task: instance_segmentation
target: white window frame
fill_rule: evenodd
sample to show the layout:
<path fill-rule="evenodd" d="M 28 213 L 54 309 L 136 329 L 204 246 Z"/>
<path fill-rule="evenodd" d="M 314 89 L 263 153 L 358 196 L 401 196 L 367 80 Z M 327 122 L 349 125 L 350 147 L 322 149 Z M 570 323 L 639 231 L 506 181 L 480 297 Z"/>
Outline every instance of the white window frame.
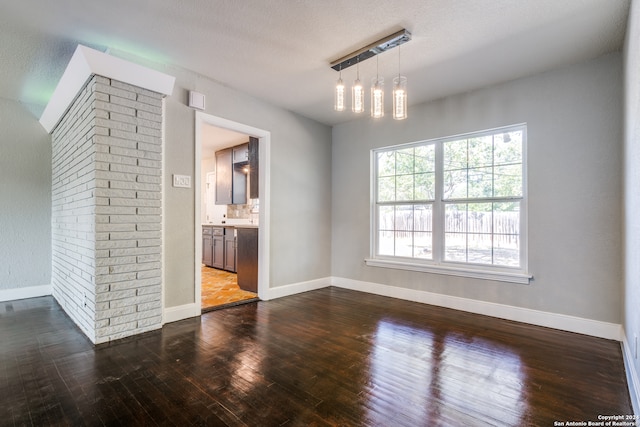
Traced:
<path fill-rule="evenodd" d="M 370 209 L 370 257 L 365 259 L 366 265 L 371 266 L 481 279 L 524 284 L 528 284 L 532 276 L 528 271 L 527 198 L 527 127 L 525 123 L 440 138 L 372 149 L 370 153 Z M 508 132 L 522 131 L 522 196 L 520 200 L 520 267 L 510 267 L 447 261 L 444 260 L 444 216 L 445 206 L 453 201 L 443 199 L 443 144 L 447 142 Z M 427 144 L 434 144 L 436 157 L 435 172 L 436 189 L 433 204 L 433 246 L 432 250 L 433 256 L 432 260 L 392 256 L 377 255 L 378 238 L 377 187 L 377 154 L 384 151 L 404 149 Z"/>

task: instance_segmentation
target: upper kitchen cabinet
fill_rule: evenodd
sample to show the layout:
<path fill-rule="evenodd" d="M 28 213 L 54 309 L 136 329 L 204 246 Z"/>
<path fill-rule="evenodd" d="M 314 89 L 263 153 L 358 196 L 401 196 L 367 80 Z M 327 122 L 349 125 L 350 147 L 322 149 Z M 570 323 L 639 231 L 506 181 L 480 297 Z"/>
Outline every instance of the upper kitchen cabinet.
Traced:
<path fill-rule="evenodd" d="M 233 177 L 233 148 L 228 148 L 215 153 L 216 161 L 216 166 L 215 203 L 218 205 L 225 205 L 232 204 L 232 195 L 233 185 L 232 181 Z"/>
<path fill-rule="evenodd" d="M 249 198 L 254 199 L 259 198 L 259 139 L 251 136 L 248 146 L 249 175 Z"/>
<path fill-rule="evenodd" d="M 247 204 L 248 144 L 243 144 L 238 146 L 229 148 L 216 152 L 216 204 L 220 205 L 243 204 Z"/>
<path fill-rule="evenodd" d="M 236 164 L 241 163 L 245 163 L 249 161 L 249 154 L 248 152 L 249 148 L 249 144 L 247 143 L 232 148 L 233 150 L 233 163 Z"/>

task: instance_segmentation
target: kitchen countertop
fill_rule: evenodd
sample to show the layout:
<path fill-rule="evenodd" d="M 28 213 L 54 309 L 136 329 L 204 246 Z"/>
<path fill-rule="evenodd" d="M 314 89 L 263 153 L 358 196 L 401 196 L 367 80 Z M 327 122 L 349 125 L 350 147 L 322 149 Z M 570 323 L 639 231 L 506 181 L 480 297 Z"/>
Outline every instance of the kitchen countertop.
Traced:
<path fill-rule="evenodd" d="M 208 224 L 202 224 L 203 228 L 205 226 L 216 227 L 237 228 L 259 228 L 259 224 L 239 224 L 215 223 L 212 223 Z"/>

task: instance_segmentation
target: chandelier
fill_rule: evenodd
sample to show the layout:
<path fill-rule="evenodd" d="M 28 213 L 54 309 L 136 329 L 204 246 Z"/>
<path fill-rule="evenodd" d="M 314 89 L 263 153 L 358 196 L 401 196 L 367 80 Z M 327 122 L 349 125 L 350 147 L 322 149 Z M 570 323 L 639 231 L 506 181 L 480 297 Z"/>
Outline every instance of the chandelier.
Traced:
<path fill-rule="evenodd" d="M 330 67 L 340 73 L 334 90 L 334 110 L 341 112 L 346 110 L 346 95 L 347 91 L 342 76 L 342 71 L 347 68 L 356 65 L 356 77 L 351 89 L 351 110 L 355 113 L 364 113 L 365 103 L 364 99 L 365 93 L 360 79 L 359 66 L 360 62 L 399 46 L 411 40 L 411 33 L 405 29 L 403 29 L 381 39 L 351 53 L 331 63 Z M 398 49 L 398 76 L 393 78 L 392 109 L 393 119 L 400 120 L 407 118 L 407 77 L 400 75 L 400 49 Z M 373 118 L 380 118 L 384 116 L 384 77 L 379 76 L 378 59 L 376 57 L 376 76 L 371 79 L 371 108 L 370 113 Z"/>

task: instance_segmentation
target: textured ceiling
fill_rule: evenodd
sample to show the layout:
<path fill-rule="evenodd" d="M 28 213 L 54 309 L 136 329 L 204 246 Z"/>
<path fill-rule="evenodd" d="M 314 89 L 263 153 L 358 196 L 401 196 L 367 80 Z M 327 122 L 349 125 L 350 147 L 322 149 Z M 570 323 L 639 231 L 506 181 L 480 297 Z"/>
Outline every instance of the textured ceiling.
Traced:
<path fill-rule="evenodd" d="M 404 27 L 413 33 L 413 39 L 401 47 L 402 73 L 408 76 L 409 103 L 414 104 L 578 62 L 621 49 L 630 0 L 237 0 L 19 0 L 0 0 L 0 97 L 20 101 L 37 116 L 42 111 L 78 43 L 102 50 L 109 48 L 161 63 L 185 68 L 274 104 L 327 124 L 333 124 L 354 119 L 353 113 L 334 113 L 332 88 L 338 74 L 329 67 L 329 62 Z M 390 79 L 398 72 L 398 55 L 395 49 L 379 56 L 380 74 Z M 375 73 L 376 61 L 370 59 L 359 66 L 362 80 L 368 82 Z M 342 71 L 345 81 L 354 79 L 355 69 Z"/>

